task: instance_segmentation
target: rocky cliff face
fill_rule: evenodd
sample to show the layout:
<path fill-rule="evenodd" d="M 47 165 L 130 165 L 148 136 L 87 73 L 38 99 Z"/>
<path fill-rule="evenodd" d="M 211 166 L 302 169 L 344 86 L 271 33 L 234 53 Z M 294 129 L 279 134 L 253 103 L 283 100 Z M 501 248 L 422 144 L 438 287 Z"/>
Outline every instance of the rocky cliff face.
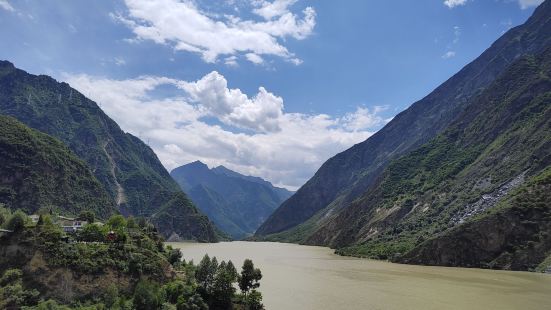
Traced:
<path fill-rule="evenodd" d="M 551 3 L 547 0 L 537 9 L 532 17 L 523 25 L 510 30 L 479 57 L 427 96 L 397 116 L 381 130 L 365 141 L 329 159 L 310 180 L 279 208 L 273 214 L 257 231 L 256 236 L 263 236 L 285 231 L 289 232 L 283 240 L 293 239 L 298 234 L 307 235 L 324 222 L 324 219 L 331 216 L 360 196 L 374 184 L 390 161 L 410 152 L 443 131 L 486 88 L 516 60 L 523 55 L 539 53 L 551 43 Z M 296 226 L 303 223 L 302 227 Z"/>
<path fill-rule="evenodd" d="M 501 202 L 498 208 L 468 221 L 464 224 L 424 242 L 403 256 L 395 259 L 397 262 L 434 265 L 476 267 L 521 270 L 531 270 L 544 271 L 551 270 L 551 261 L 547 262 L 546 258 L 551 250 L 551 169 L 548 169 L 529 183 L 513 193 L 506 200 Z"/>

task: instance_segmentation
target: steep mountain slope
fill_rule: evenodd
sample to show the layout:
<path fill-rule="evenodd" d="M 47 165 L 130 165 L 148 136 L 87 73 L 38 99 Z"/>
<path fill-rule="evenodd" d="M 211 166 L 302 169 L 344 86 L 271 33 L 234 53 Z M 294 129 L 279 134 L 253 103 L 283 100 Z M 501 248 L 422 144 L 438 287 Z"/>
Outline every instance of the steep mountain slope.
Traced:
<path fill-rule="evenodd" d="M 126 215 L 143 216 L 150 216 L 171 200 L 173 196 L 182 192 L 162 165 L 153 151 L 138 138 L 126 133 L 93 102 L 65 83 L 59 83 L 50 77 L 42 75 L 37 76 L 18 69 L 6 61 L 0 61 L 0 113 L 12 116 L 30 127 L 56 137 L 68 146 L 73 152 L 87 163 L 96 177 L 104 186 L 120 212 Z M 182 214 L 188 214 L 195 207 L 191 205 L 182 206 Z"/>
<path fill-rule="evenodd" d="M 0 115 L 0 203 L 4 204 L 11 209 L 22 209 L 30 214 L 35 212 L 42 207 L 77 216 L 81 210 L 93 210 L 100 218 L 106 218 L 115 211 L 114 205 L 101 183 L 94 177 L 87 165 L 58 140 L 52 137 L 32 129 L 10 117 Z"/>
<path fill-rule="evenodd" d="M 551 168 L 551 46 L 541 54 L 520 58 L 479 96 L 444 132 L 412 152 L 392 162 L 366 193 L 326 223 L 307 239 L 307 243 L 328 245 L 339 248 L 340 253 L 392 259 L 401 261 L 453 265 L 522 269 L 534 269 L 551 251 L 549 236 L 551 225 L 551 201 L 549 197 L 549 172 Z M 524 187 L 520 194 L 515 190 L 520 187 Z"/>
<path fill-rule="evenodd" d="M 456 266 L 481 267 L 520 270 L 531 270 L 551 272 L 551 202 L 551 169 L 548 169 L 510 195 L 494 209 L 489 212 L 423 243 L 396 260 L 403 263 Z"/>
<path fill-rule="evenodd" d="M 209 216 L 217 226 L 235 238 L 240 238 L 252 234 L 258 227 L 283 201 L 289 197 L 292 193 L 282 188 L 275 187 L 270 183 L 258 177 L 245 176 L 221 166 L 211 169 L 198 161 L 172 170 L 171 175 L 203 212 Z"/>
<path fill-rule="evenodd" d="M 390 161 L 414 149 L 439 134 L 489 85 L 516 59 L 526 54 L 541 52 L 551 41 L 551 3 L 547 1 L 538 7 L 533 15 L 524 25 L 511 29 L 479 57 L 427 96 L 398 115 L 382 129 L 365 141 L 337 155 L 325 162 L 312 178 L 290 198 L 278 208 L 258 230 L 256 236 L 262 236 L 282 232 L 278 237 L 283 240 L 302 239 L 324 222 L 327 217 L 335 213 L 358 197 L 375 182 L 380 174 Z M 294 231 L 283 232 L 293 227 Z M 306 224 L 297 227 L 301 222 Z"/>

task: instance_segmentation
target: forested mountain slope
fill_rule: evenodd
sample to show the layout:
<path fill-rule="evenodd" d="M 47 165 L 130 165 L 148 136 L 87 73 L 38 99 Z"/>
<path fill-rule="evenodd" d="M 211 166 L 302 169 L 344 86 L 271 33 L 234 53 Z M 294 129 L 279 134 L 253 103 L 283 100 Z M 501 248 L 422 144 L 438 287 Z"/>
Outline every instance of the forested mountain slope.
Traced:
<path fill-rule="evenodd" d="M 42 75 L 36 76 L 16 68 L 9 61 L 0 61 L 0 113 L 12 116 L 30 127 L 48 134 L 60 140 L 89 165 L 95 176 L 104 186 L 116 207 L 122 214 L 149 217 L 162 207 L 169 203 L 175 195 L 181 194 L 179 187 L 172 179 L 151 148 L 135 137 L 125 132 L 92 101 L 65 83 L 60 83 L 48 76 Z M 182 217 L 196 211 L 193 204 L 181 206 Z M 209 240 L 211 226 L 208 231 L 203 231 L 201 236 L 195 236 L 202 240 Z M 187 235 L 187 231 L 177 230 L 177 234 Z"/>
<path fill-rule="evenodd" d="M 69 215 L 77 215 L 84 210 L 93 210 L 97 216 L 104 219 L 115 212 L 114 204 L 108 195 L 103 186 L 94 176 L 86 164 L 57 139 L 30 128 L 11 117 L 0 115 L 0 204 L 4 204 L 11 209 L 22 209 L 31 214 L 42 208 L 53 211 L 61 211 Z"/>

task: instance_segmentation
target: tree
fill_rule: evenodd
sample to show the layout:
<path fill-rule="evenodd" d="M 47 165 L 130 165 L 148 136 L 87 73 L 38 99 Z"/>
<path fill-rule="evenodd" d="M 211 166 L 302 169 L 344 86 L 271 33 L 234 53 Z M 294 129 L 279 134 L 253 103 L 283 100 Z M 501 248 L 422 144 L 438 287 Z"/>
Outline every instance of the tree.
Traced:
<path fill-rule="evenodd" d="M 262 276 L 260 269 L 254 267 L 252 260 L 246 259 L 243 264 L 241 274 L 238 281 L 239 287 L 245 295 L 249 292 L 249 290 L 258 288 L 260 285 L 259 281 L 261 280 Z"/>
<path fill-rule="evenodd" d="M 95 224 L 86 224 L 78 233 L 78 239 L 82 241 L 91 242 L 101 242 L 105 241 L 105 233 L 102 228 L 99 225 Z"/>
<path fill-rule="evenodd" d="M 160 309 L 163 302 L 159 286 L 151 282 L 144 280 L 140 280 L 136 286 L 134 293 L 133 305 L 136 310 L 149 310 Z"/>
<path fill-rule="evenodd" d="M 95 215 L 93 211 L 88 210 L 84 210 L 79 214 L 78 219 L 83 221 L 87 221 L 89 223 L 94 223 L 95 219 Z"/>
<path fill-rule="evenodd" d="M 213 256 L 212 261 L 207 253 L 201 261 L 197 267 L 195 275 L 197 282 L 199 286 L 201 295 L 206 298 L 210 295 L 214 282 L 214 280 L 218 266 L 217 258 Z"/>
<path fill-rule="evenodd" d="M 23 285 L 22 280 L 23 272 L 18 269 L 7 269 L 0 279 L 0 309 L 19 309 L 23 306 L 28 305 L 34 305 L 38 301 L 40 293 L 34 289 L 30 290 L 26 290 Z"/>
<path fill-rule="evenodd" d="M 16 210 L 11 216 L 8 220 L 6 225 L 7 229 L 15 231 L 19 231 L 23 229 L 27 220 L 27 216 L 20 210 Z"/>
<path fill-rule="evenodd" d="M 106 306 L 110 309 L 114 306 L 117 301 L 119 296 L 119 292 L 117 286 L 114 284 L 110 284 L 104 292 L 103 300 L 104 300 Z"/>
<path fill-rule="evenodd" d="M 173 304 L 177 303 L 179 298 L 182 297 L 186 298 L 192 296 L 195 292 L 195 287 L 189 284 L 187 284 L 181 280 L 175 280 L 168 283 L 163 286 L 164 293 L 167 301 Z"/>
<path fill-rule="evenodd" d="M 229 260 L 226 266 L 226 270 L 231 277 L 233 281 L 232 282 L 238 281 L 237 280 L 239 276 L 235 267 L 231 260 Z"/>
<path fill-rule="evenodd" d="M 235 289 L 233 285 L 237 279 L 237 272 L 231 261 L 226 264 L 223 260 L 218 267 L 215 276 L 212 289 L 212 292 L 210 292 L 211 297 L 209 300 L 209 306 L 216 309 L 227 309 L 231 308 L 233 298 L 235 294 Z"/>
<path fill-rule="evenodd" d="M 248 310 L 260 310 L 264 309 L 264 305 L 262 303 L 262 297 L 261 293 L 253 289 L 250 293 L 246 296 L 245 301 Z"/>
<path fill-rule="evenodd" d="M 207 310 L 209 309 L 208 305 L 207 305 L 199 294 L 195 294 L 186 299 L 182 296 L 179 297 L 176 306 L 177 306 L 177 310 Z"/>
<path fill-rule="evenodd" d="M 127 225 L 126 219 L 121 215 L 114 215 L 110 217 L 106 224 L 112 228 L 114 230 L 121 229 L 125 229 Z"/>
<path fill-rule="evenodd" d="M 173 249 L 173 248 L 169 246 L 166 251 L 167 251 L 167 260 L 173 265 L 180 262 L 182 258 L 182 254 L 180 250 L 181 249 Z"/>

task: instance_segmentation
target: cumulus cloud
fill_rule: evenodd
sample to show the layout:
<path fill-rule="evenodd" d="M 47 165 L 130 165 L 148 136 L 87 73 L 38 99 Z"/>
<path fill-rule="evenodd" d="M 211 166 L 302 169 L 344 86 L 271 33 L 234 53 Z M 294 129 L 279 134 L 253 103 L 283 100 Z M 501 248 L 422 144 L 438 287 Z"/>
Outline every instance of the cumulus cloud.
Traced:
<path fill-rule="evenodd" d="M 537 6 L 541 4 L 545 0 L 518 0 L 519 4 L 522 9 L 528 9 L 526 8 Z"/>
<path fill-rule="evenodd" d="M 323 114 L 287 113 L 284 109 L 283 99 L 260 87 L 257 94 L 249 96 L 238 89 L 229 89 L 226 79 L 217 72 L 212 72 L 199 80 L 190 82 L 163 77 L 146 76 L 127 80 L 115 80 L 84 75 L 65 75 L 65 80 L 85 95 L 101 104 L 103 110 L 125 130 L 148 142 L 169 170 L 198 159 L 212 166 L 223 165 L 242 173 L 260 176 L 278 185 L 293 189 L 303 184 L 328 158 L 369 137 L 376 127 L 388 122 L 378 115 L 385 107 L 360 108 L 339 118 Z M 156 98 L 154 90 L 159 86 L 174 87 L 178 95 Z M 223 124 L 229 124 L 250 129 L 245 132 Z M 219 121 L 210 121 L 211 117 Z"/>
<path fill-rule="evenodd" d="M 443 4 L 449 8 L 453 8 L 458 6 L 462 6 L 466 4 L 467 2 L 467 0 L 445 0 Z"/>
<path fill-rule="evenodd" d="M 262 87 L 260 87 L 258 93 L 251 99 L 239 89 L 229 89 L 227 85 L 227 80 L 215 70 L 196 82 L 179 82 L 179 86 L 189 94 L 190 98 L 193 102 L 198 103 L 208 111 L 211 115 L 216 117 L 224 123 L 230 125 L 255 131 L 266 132 L 271 132 L 280 130 L 279 124 L 283 111 L 283 99 L 272 94 Z"/>
<path fill-rule="evenodd" d="M 262 16 L 266 20 L 243 20 L 239 17 L 231 15 L 215 14 L 209 14 L 201 11 L 194 1 L 188 0 L 160 0 L 156 1 L 142 0 L 125 0 L 128 12 L 121 14 L 112 14 L 112 17 L 129 27 L 136 36 L 135 40 L 151 40 L 157 43 L 171 46 L 178 51 L 186 51 L 200 54 L 203 60 L 210 63 L 216 62 L 220 55 L 230 56 L 240 54 L 251 54 L 257 56 L 252 61 L 258 60 L 261 55 L 268 55 L 281 57 L 294 63 L 301 62 L 282 43 L 288 36 L 300 40 L 307 38 L 312 33 L 316 23 L 316 12 L 312 7 L 306 7 L 302 12 L 302 17 L 289 10 L 289 6 L 297 1 L 277 0 L 273 2 L 261 1 L 254 1 L 254 13 Z M 251 57 L 245 57 L 251 62 Z"/>
<path fill-rule="evenodd" d="M 15 10 L 11 4 L 6 0 L 0 0 L 0 8 L 1 8 L 8 11 L 12 12 L 16 11 Z"/>

